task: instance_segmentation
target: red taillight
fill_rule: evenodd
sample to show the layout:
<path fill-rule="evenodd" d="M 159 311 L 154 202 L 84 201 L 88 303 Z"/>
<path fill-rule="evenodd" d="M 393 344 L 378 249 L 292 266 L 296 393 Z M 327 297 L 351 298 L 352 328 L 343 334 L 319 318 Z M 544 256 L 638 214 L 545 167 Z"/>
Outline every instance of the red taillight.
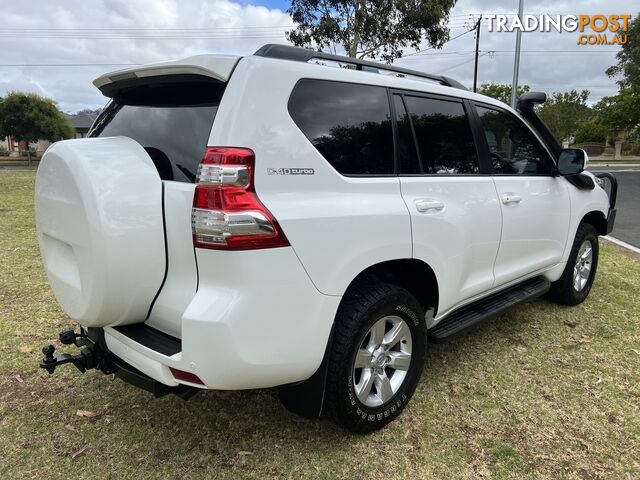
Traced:
<path fill-rule="evenodd" d="M 192 224 L 194 247 L 203 248 L 233 250 L 242 250 L 281 247 L 290 245 L 274 217 L 259 200 L 254 188 L 255 153 L 250 149 L 231 147 L 208 147 L 198 171 L 192 214 Z"/>
<path fill-rule="evenodd" d="M 200 384 L 204 385 L 201 379 L 196 375 L 190 372 L 183 371 L 169 366 L 169 368 L 172 374 L 175 379 L 196 384 Z"/>

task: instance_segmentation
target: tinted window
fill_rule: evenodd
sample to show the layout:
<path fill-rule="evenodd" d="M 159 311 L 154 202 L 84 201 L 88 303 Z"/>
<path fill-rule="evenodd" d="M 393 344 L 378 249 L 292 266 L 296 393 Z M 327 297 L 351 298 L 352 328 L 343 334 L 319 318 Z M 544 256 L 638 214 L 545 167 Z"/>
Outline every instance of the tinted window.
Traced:
<path fill-rule="evenodd" d="M 181 83 L 141 85 L 125 89 L 115 94 L 114 99 L 97 119 L 88 136 L 93 137 L 124 136 L 132 138 L 143 146 L 153 161 L 162 179 L 189 182 L 194 182 L 198 166 L 204 153 L 222 92 L 220 85 L 216 85 L 209 82 L 186 82 Z"/>
<path fill-rule="evenodd" d="M 462 103 L 420 97 L 404 96 L 405 100 L 414 128 L 418 144 L 419 153 L 425 173 L 448 174 L 479 174 L 479 163 L 469 123 Z"/>
<path fill-rule="evenodd" d="M 421 173 L 420 166 L 412 130 L 409 119 L 402 97 L 399 95 L 394 95 L 394 106 L 396 118 L 397 132 L 397 149 L 396 151 L 398 160 L 399 170 L 401 174 L 417 174 Z"/>
<path fill-rule="evenodd" d="M 504 112 L 483 107 L 477 107 L 478 112 L 488 145 L 494 173 L 527 175 L 546 174 L 548 170 L 544 151 L 541 146 L 523 124 L 510 115 Z"/>
<path fill-rule="evenodd" d="M 302 79 L 295 87 L 289 101 L 289 111 L 294 121 L 315 147 L 338 172 L 348 175 L 381 175 L 394 173 L 393 141 L 389 103 L 386 88 L 380 87 L 307 79 Z"/>

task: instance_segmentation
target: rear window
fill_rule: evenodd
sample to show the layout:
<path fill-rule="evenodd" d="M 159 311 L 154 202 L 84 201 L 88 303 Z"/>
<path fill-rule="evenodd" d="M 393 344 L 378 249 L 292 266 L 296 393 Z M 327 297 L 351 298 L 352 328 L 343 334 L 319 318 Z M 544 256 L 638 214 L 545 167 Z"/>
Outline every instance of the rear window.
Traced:
<path fill-rule="evenodd" d="M 143 146 L 153 161 L 162 179 L 194 183 L 198 166 L 202 159 L 224 87 L 221 83 L 198 76 L 176 76 L 148 79 L 137 79 L 124 85 L 114 93 L 113 99 L 98 118 L 89 133 L 90 137 L 126 136 L 132 138 Z"/>
<path fill-rule="evenodd" d="M 386 89 L 381 87 L 311 79 L 303 79 L 298 82 L 291 95 L 288 106 L 291 117 L 307 138 L 331 165 L 340 173 L 346 175 L 389 175 L 394 173 L 393 139 L 389 101 Z"/>

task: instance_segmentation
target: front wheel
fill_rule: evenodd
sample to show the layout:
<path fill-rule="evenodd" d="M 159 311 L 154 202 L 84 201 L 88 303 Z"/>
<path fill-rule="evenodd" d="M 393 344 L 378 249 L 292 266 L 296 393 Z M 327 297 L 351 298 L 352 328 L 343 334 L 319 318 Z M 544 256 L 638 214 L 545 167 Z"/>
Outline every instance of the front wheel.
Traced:
<path fill-rule="evenodd" d="M 407 291 L 393 284 L 375 283 L 359 286 L 349 292 L 338 312 L 326 386 L 326 406 L 328 413 L 348 429 L 355 432 L 369 432 L 381 428 L 398 416 L 411 397 L 419 381 L 425 362 L 427 336 L 423 310 L 414 297 Z"/>
<path fill-rule="evenodd" d="M 596 274 L 599 252 L 599 246 L 597 232 L 592 225 L 584 223 L 579 226 L 565 269 L 561 278 L 552 284 L 549 293 L 549 298 L 558 303 L 566 305 L 577 305 L 586 299 L 591 289 Z"/>

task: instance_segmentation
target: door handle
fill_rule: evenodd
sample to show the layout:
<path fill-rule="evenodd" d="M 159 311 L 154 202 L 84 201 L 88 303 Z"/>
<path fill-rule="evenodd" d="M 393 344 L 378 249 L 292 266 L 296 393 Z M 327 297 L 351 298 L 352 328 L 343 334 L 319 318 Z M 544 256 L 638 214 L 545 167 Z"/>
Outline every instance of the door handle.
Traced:
<path fill-rule="evenodd" d="M 432 213 L 443 211 L 445 206 L 442 202 L 435 200 L 430 200 L 424 199 L 422 200 L 416 200 L 415 203 L 417 211 L 421 213 L 434 212 Z"/>
<path fill-rule="evenodd" d="M 522 197 L 521 196 L 517 194 L 512 192 L 507 192 L 509 193 L 504 193 L 501 198 L 504 205 L 509 204 L 520 203 L 522 199 Z"/>

